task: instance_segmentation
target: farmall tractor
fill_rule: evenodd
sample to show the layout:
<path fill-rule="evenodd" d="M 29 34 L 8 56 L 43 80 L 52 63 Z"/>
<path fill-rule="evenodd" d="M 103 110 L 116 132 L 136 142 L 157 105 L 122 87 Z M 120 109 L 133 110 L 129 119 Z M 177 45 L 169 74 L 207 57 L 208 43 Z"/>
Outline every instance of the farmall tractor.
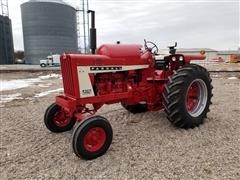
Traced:
<path fill-rule="evenodd" d="M 44 119 L 46 127 L 51 131 L 57 133 L 68 131 L 72 129 L 77 121 L 72 137 L 72 147 L 75 154 L 80 157 L 88 160 L 96 158 L 106 153 L 112 141 L 113 133 L 112 128 L 108 120 L 98 115 L 94 114 L 105 104 L 121 103 L 124 108 L 131 113 L 141 113 L 149 111 L 158 111 L 164 109 L 168 119 L 175 127 L 188 129 L 196 127 L 203 123 L 209 110 L 212 96 L 212 88 L 210 75 L 206 69 L 196 64 L 189 64 L 193 60 L 202 60 L 206 57 L 199 55 L 189 55 L 177 54 L 174 46 L 170 47 L 170 54 L 162 58 L 158 59 L 158 48 L 153 42 L 145 41 L 144 48 L 142 45 L 106 44 L 99 47 L 95 54 L 96 42 L 96 30 L 94 27 L 94 14 L 92 14 L 91 43 L 91 48 L 92 54 L 63 54 L 61 57 L 61 70 L 63 78 L 64 94 L 56 97 L 56 102 L 47 108 Z"/>

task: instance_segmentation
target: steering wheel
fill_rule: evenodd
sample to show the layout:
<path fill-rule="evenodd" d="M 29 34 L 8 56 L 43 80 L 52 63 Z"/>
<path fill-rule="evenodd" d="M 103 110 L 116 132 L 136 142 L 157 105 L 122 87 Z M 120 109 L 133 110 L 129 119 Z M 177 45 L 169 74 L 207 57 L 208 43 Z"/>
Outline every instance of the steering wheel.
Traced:
<path fill-rule="evenodd" d="M 144 46 L 146 50 L 156 55 L 157 55 L 159 50 L 156 44 L 150 41 L 146 41 L 144 38 L 144 44 L 145 42 Z M 155 51 L 152 50 L 155 49 Z"/>

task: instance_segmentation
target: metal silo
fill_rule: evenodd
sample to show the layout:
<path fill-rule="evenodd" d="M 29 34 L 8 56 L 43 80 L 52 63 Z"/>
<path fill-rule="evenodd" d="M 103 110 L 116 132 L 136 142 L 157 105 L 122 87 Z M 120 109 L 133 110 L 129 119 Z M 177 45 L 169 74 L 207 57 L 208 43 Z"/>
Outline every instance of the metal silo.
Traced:
<path fill-rule="evenodd" d="M 26 63 L 31 64 L 39 64 L 39 60 L 42 59 L 51 54 L 61 54 L 64 52 L 72 52 L 76 53 L 78 49 L 77 24 L 76 9 L 60 0 L 31 0 L 21 5 L 23 30 L 24 42 L 25 55 Z"/>
<path fill-rule="evenodd" d="M 14 62 L 14 50 L 13 43 L 12 28 L 11 19 L 10 21 L 9 17 L 0 15 L 0 64 L 13 64 Z"/>

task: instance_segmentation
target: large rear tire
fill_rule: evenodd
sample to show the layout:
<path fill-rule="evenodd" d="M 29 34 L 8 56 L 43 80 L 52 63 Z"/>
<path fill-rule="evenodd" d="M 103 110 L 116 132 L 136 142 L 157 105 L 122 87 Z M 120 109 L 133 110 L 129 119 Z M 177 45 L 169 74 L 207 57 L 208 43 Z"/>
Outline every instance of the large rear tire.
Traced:
<path fill-rule="evenodd" d="M 211 84 L 212 80 L 211 79 L 208 71 L 204 68 L 198 65 L 194 64 L 189 64 L 177 70 L 175 74 L 171 77 L 170 77 L 168 82 L 165 87 L 163 94 L 163 104 L 167 117 L 172 124 L 177 127 L 187 129 L 196 127 L 203 123 L 205 118 L 206 118 L 209 111 L 209 107 L 211 103 L 212 93 L 213 86 Z"/>

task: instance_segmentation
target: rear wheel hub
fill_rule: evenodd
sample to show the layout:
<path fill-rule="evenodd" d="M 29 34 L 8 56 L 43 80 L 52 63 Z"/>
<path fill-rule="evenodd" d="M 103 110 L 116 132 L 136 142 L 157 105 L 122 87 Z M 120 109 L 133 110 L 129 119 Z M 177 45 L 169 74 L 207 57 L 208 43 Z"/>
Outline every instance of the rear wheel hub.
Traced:
<path fill-rule="evenodd" d="M 204 81 L 200 79 L 196 79 L 189 85 L 186 96 L 186 108 L 189 114 L 194 117 L 198 117 L 204 110 L 206 106 L 207 102 L 208 94 L 206 85 Z"/>

